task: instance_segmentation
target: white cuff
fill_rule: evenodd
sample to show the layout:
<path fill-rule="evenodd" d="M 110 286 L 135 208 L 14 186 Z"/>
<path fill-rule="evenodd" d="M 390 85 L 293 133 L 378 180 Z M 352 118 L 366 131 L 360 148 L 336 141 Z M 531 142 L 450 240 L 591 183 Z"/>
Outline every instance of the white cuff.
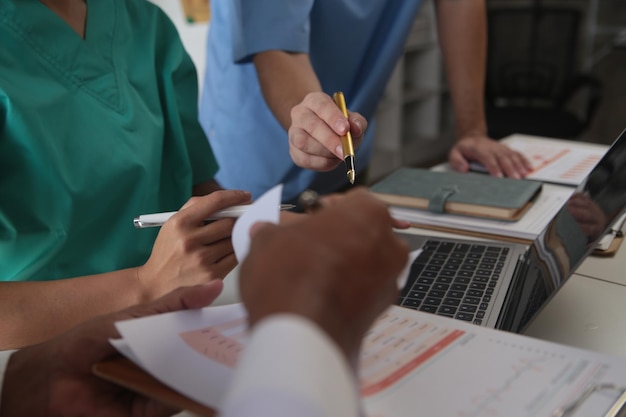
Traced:
<path fill-rule="evenodd" d="M 0 400 L 1 402 L 2 394 L 2 390 L 6 368 L 8 364 L 10 357 L 16 350 L 3 350 L 5 351 L 0 351 Z"/>
<path fill-rule="evenodd" d="M 239 361 L 236 372 L 222 411 L 224 416 L 235 415 L 277 416 L 290 415 L 307 416 L 350 417 L 359 415 L 360 403 L 355 375 L 336 344 L 320 329 L 310 321 L 295 315 L 275 315 L 264 320 L 256 325 Z"/>

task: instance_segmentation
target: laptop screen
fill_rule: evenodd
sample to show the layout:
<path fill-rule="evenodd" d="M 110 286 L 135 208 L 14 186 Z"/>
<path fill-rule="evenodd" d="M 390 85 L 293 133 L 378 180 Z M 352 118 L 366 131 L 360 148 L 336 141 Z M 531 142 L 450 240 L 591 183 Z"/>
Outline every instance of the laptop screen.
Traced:
<path fill-rule="evenodd" d="M 530 320 L 590 253 L 616 220 L 626 210 L 626 129 L 614 142 L 603 158 L 598 163 L 584 182 L 531 246 L 528 251 L 525 260 L 521 263 L 519 276 L 524 278 L 518 280 L 511 286 L 505 313 L 501 316 L 503 321 L 498 327 L 516 332 L 521 331 Z"/>

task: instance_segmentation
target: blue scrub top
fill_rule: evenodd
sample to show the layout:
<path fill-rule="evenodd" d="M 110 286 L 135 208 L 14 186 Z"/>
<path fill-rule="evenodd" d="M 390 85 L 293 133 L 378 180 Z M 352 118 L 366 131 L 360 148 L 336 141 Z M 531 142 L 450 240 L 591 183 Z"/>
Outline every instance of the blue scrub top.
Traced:
<path fill-rule="evenodd" d="M 287 134 L 268 108 L 262 95 L 252 60 L 255 53 L 276 49 L 309 54 L 324 91 L 330 95 L 337 90 L 344 91 L 349 109 L 360 113 L 370 121 L 368 133 L 356 153 L 357 174 L 369 164 L 374 136 L 373 115 L 403 48 L 421 1 L 416 0 L 247 0 L 211 1 L 211 21 L 208 38 L 206 73 L 200 107 L 200 119 L 221 168 L 216 177 L 223 187 L 249 190 L 255 198 L 278 183 L 285 183 L 283 200 L 293 200 L 303 189 L 312 188 L 323 193 L 334 191 L 348 184 L 343 163 L 334 172 L 320 173 L 299 168 L 290 159 Z"/>

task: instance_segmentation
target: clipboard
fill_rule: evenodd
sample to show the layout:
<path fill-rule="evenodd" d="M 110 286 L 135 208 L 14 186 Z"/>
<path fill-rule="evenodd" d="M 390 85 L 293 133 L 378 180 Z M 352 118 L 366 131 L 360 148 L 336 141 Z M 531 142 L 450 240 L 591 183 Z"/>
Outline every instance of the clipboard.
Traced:
<path fill-rule="evenodd" d="M 623 234 L 620 230 L 619 232 L 615 234 L 608 248 L 605 250 L 599 248 L 593 249 L 595 250 L 591 253 L 595 256 L 607 257 L 614 256 L 621 244 L 623 240 Z"/>
<path fill-rule="evenodd" d="M 131 361 L 120 355 L 108 360 L 97 363 L 93 366 L 92 371 L 94 374 L 103 379 L 163 403 L 182 410 L 186 410 L 203 417 L 216 417 L 216 411 L 207 407 L 179 393 L 168 386 L 160 382 Z"/>
<path fill-rule="evenodd" d="M 607 257 L 615 255 L 621 244 L 624 237 L 624 228 L 626 225 L 626 213 L 624 213 L 614 221 L 610 229 L 600 241 L 592 253 L 595 256 Z M 607 247 L 605 241 L 605 240 L 611 240 Z"/>
<path fill-rule="evenodd" d="M 570 404 L 555 410 L 551 417 L 564 417 L 571 416 L 594 392 L 606 390 L 617 391 L 621 394 L 616 401 L 604 415 L 604 417 L 621 417 L 625 415 L 626 411 L 626 388 L 618 386 L 614 384 L 599 384 L 597 385 L 593 385 L 583 392 L 579 398 Z"/>

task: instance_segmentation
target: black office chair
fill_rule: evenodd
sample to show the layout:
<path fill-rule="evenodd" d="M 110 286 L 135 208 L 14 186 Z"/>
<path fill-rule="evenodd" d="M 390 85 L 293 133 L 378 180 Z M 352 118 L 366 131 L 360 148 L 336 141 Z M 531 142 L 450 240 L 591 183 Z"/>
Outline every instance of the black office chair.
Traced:
<path fill-rule="evenodd" d="M 571 139 L 576 139 L 589 125 L 599 104 L 601 93 L 600 83 L 592 76 L 577 73 L 577 59 L 581 10 L 543 7 L 538 0 L 530 6 L 522 8 L 496 8 L 492 6 L 488 9 L 488 49 L 486 83 L 486 112 L 489 134 L 495 140 L 514 133 Z"/>

